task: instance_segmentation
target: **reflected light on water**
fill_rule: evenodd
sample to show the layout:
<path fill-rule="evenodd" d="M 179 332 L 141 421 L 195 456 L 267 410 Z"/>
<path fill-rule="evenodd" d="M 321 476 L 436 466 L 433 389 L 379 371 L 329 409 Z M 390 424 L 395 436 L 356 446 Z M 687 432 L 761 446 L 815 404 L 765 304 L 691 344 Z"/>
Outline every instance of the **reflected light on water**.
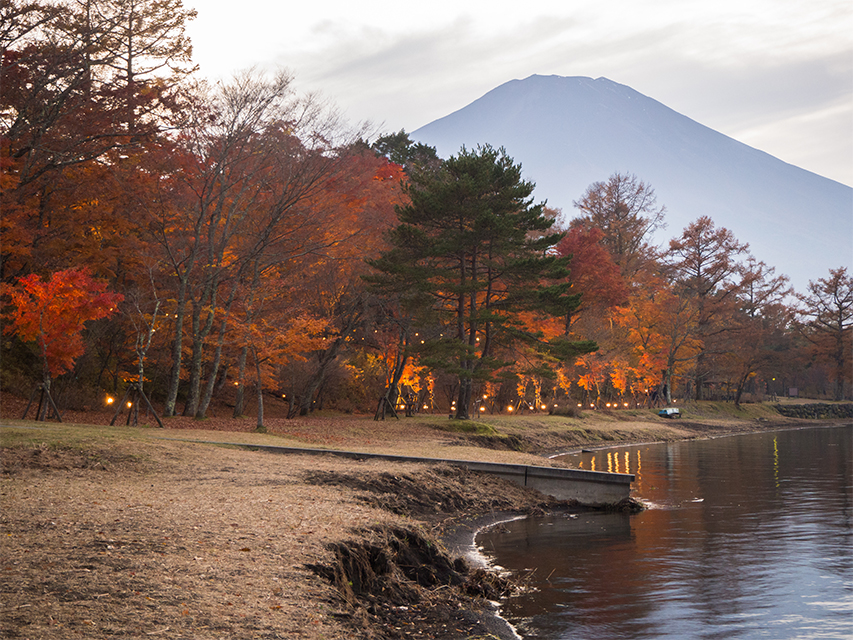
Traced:
<path fill-rule="evenodd" d="M 606 459 L 607 472 L 614 473 L 631 474 L 631 465 L 630 452 L 625 450 L 620 461 L 619 452 L 607 452 Z M 592 455 L 589 459 L 590 471 L 596 471 L 598 456 Z M 637 451 L 636 471 L 634 475 L 638 475 L 638 481 L 641 467 L 641 452 Z M 580 460 L 576 463 L 577 469 L 585 469 L 585 460 Z M 600 462 L 603 466 L 604 461 Z"/>
<path fill-rule="evenodd" d="M 619 452 L 607 452 L 607 472 L 616 473 L 628 474 L 632 473 L 631 468 L 631 453 L 625 450 L 620 461 Z M 640 474 L 642 468 L 641 453 L 638 449 L 636 452 L 636 465 L 634 473 L 637 477 L 637 483 L 641 480 Z M 598 463 L 598 455 L 591 455 L 588 460 L 589 464 L 589 470 L 596 471 Z M 586 470 L 586 461 L 581 459 L 576 462 L 576 468 Z M 603 459 L 600 464 L 604 464 Z"/>
<path fill-rule="evenodd" d="M 774 473 L 775 487 L 779 488 L 780 485 L 779 480 L 779 461 L 778 438 L 774 437 L 773 441 L 774 451 L 774 462 L 773 467 Z"/>

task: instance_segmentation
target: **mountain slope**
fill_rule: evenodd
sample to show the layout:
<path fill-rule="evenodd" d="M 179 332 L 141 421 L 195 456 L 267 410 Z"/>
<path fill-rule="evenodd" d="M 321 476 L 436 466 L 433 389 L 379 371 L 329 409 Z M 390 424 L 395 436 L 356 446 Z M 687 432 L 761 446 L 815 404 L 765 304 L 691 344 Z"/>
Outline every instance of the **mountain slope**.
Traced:
<path fill-rule="evenodd" d="M 536 196 L 563 210 L 568 219 L 576 214 L 572 205 L 592 182 L 606 179 L 615 172 L 632 173 L 655 189 L 659 204 L 666 205 L 668 227 L 656 239 L 662 243 L 679 234 L 684 227 L 701 215 L 709 215 L 717 225 L 729 228 L 741 242 L 748 242 L 755 257 L 789 276 L 799 292 L 804 290 L 808 281 L 827 276 L 829 269 L 853 263 L 853 188 L 794 166 L 712 130 L 627 87 L 603 78 L 536 76 L 507 82 L 460 110 L 412 132 L 413 139 L 436 147 L 442 158 L 457 153 L 463 144 L 470 148 L 485 143 L 506 148 L 508 154 L 522 164 L 526 178 L 537 183 Z"/>

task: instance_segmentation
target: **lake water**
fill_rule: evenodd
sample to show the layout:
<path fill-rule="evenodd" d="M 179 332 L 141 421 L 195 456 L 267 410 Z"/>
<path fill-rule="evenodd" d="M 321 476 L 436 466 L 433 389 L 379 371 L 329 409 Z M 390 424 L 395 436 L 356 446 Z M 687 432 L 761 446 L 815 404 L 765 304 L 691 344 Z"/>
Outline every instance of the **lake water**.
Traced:
<path fill-rule="evenodd" d="M 479 534 L 477 544 L 498 565 L 514 571 L 533 570 L 529 591 L 504 603 L 502 613 L 524 637 L 576 640 L 662 638 L 744 639 L 853 638 L 853 426 L 781 431 L 697 441 L 629 447 L 564 457 L 576 468 L 635 473 L 634 495 L 652 505 L 640 514 L 585 514 L 516 520 Z"/>

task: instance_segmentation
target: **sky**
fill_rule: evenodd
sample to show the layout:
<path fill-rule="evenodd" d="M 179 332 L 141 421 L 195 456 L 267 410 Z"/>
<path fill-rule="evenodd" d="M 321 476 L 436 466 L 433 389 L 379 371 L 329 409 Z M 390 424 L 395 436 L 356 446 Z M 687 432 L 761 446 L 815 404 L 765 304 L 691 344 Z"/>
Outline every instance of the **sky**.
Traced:
<path fill-rule="evenodd" d="M 272 0 L 183 0 L 199 12 L 188 28 L 200 74 L 213 82 L 254 66 L 261 71 L 290 70 L 298 91 L 322 93 L 353 125 L 369 121 L 377 132 L 411 131 L 462 108 L 502 83 L 536 74 L 545 75 L 604 77 L 630 87 L 707 126 L 797 166 L 853 187 L 853 12 L 853 2 L 845 0 L 529 0 L 500 6 L 492 0 L 433 0 L 418 3 L 365 0 L 315 0 L 285 3 Z"/>

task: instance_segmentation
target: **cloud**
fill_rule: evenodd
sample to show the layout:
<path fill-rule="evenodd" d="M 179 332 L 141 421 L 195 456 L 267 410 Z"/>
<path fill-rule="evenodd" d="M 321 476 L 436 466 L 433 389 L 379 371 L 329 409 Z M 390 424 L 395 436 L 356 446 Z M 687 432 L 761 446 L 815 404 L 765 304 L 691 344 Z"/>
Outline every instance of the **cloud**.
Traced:
<path fill-rule="evenodd" d="M 785 63 L 776 59 L 745 60 L 743 65 L 725 69 L 709 64 L 699 64 L 674 55 L 650 69 L 630 68 L 624 77 L 612 79 L 622 82 L 701 123 L 789 162 L 849 185 L 853 183 L 853 71 L 853 57 L 842 54 L 825 54 L 791 63 Z"/>
<path fill-rule="evenodd" d="M 535 1 L 498 12 L 484 0 L 457 2 L 442 0 L 391 9 L 379 2 L 347 3 L 337 0 L 321 0 L 276 15 L 267 15 L 259 27 L 261 43 L 230 41 L 242 61 L 250 55 L 244 50 L 259 46 L 260 64 L 286 66 L 294 71 L 300 88 L 318 90 L 339 104 L 351 119 L 379 122 L 386 130 L 413 129 L 455 111 L 506 81 L 535 74 L 603 76 L 630 86 L 707 125 L 798 165 L 816 156 L 805 142 L 809 136 L 838 131 L 823 143 L 828 152 L 821 164 L 806 167 L 850 184 L 853 180 L 852 137 L 840 124 L 853 113 L 838 105 L 853 105 L 853 58 L 849 37 L 853 15 L 847 0 L 719 0 L 713 3 L 686 3 L 681 0 L 601 0 L 594 2 Z M 221 8 L 223 19 L 232 12 Z"/>

